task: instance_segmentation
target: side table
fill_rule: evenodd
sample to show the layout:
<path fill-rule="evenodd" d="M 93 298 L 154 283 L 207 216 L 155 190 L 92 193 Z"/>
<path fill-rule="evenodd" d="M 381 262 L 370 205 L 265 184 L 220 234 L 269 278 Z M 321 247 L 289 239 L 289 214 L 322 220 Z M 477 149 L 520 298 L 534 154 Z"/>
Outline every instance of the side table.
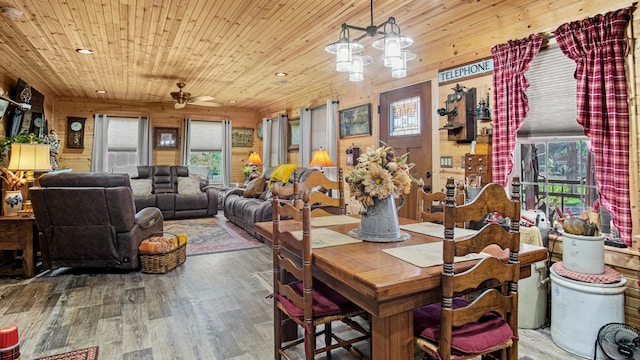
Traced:
<path fill-rule="evenodd" d="M 36 266 L 35 262 L 36 256 L 35 257 L 34 237 L 38 232 L 34 231 L 35 223 L 34 216 L 0 216 L 0 250 L 22 250 L 23 265 L 21 269 L 4 269 L 0 270 L 0 275 L 21 275 L 27 278 L 35 277 L 35 270 Z"/>

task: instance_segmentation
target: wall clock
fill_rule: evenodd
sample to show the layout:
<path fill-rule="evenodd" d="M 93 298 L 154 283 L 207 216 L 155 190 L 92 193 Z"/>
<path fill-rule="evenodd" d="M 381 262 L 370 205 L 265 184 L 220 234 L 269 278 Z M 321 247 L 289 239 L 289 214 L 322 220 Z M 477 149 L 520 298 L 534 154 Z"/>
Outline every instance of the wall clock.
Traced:
<path fill-rule="evenodd" d="M 84 140 L 85 122 L 86 118 L 72 117 L 68 117 L 67 136 L 67 148 L 84 148 Z"/>

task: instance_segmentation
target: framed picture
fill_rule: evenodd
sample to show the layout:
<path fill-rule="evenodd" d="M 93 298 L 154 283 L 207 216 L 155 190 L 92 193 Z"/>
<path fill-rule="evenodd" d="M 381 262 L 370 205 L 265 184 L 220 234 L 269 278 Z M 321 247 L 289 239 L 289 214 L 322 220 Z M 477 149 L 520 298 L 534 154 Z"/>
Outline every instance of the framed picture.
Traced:
<path fill-rule="evenodd" d="M 288 150 L 290 151 L 295 150 L 299 150 L 300 138 L 300 118 L 295 118 L 297 119 L 292 119 L 288 121 Z"/>
<path fill-rule="evenodd" d="M 366 136 L 371 135 L 371 103 L 366 104 L 340 111 L 339 112 L 340 138 L 344 138 L 360 136 Z"/>
<path fill-rule="evenodd" d="M 243 147 L 253 147 L 253 129 L 249 128 L 232 128 L 232 146 Z"/>
<path fill-rule="evenodd" d="M 155 149 L 179 149 L 179 128 L 174 128 L 154 127 L 154 140 L 153 144 Z"/>

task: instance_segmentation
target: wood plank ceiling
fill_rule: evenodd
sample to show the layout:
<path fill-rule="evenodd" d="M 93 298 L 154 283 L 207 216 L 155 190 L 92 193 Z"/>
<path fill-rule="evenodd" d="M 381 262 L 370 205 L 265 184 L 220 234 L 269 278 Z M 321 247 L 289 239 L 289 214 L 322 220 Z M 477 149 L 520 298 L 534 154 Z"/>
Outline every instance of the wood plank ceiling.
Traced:
<path fill-rule="evenodd" d="M 185 90 L 194 95 L 210 95 L 226 105 L 258 109 L 285 98 L 295 98 L 306 93 L 331 93 L 349 86 L 346 74 L 335 72 L 333 56 L 323 50 L 327 44 L 337 41 L 341 23 L 365 27 L 370 24 L 370 2 L 360 0 L 5 0 L 0 5 L 18 8 L 24 13 L 18 20 L 0 16 L 0 65 L 7 73 L 23 79 L 45 95 L 60 98 L 117 100 L 135 102 L 156 102 L 171 101 L 169 93 L 177 90 L 176 81 L 186 82 Z M 575 1 L 501 0 L 450 1 L 430 0 L 374 0 L 374 24 L 380 24 L 390 16 L 395 17 L 404 34 L 416 41 L 411 48 L 419 56 L 409 64 L 410 72 L 446 67 L 452 61 L 470 60 L 489 56 L 490 45 L 512 40 L 512 32 L 526 34 L 536 30 L 535 15 L 554 8 L 571 7 Z M 372 38 L 362 40 L 366 53 L 376 60 L 365 69 L 365 81 L 370 87 L 394 81 L 379 59 L 379 51 L 370 46 Z M 82 55 L 75 52 L 78 47 L 94 50 L 94 55 Z M 277 72 L 289 73 L 284 79 L 273 75 Z M 95 94 L 97 89 L 106 89 L 108 94 Z M 469 59 L 454 59 L 463 53 Z M 490 34 L 485 41 L 479 34 Z M 352 31 L 353 38 L 362 32 Z"/>

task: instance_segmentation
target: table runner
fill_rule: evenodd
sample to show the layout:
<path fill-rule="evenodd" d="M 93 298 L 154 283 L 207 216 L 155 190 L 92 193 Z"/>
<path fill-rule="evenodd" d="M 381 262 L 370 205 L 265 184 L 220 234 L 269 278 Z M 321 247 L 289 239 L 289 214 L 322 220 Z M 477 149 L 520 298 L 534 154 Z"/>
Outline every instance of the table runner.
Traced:
<path fill-rule="evenodd" d="M 322 248 L 332 246 L 342 245 L 360 242 L 363 241 L 341 233 L 325 228 L 318 228 L 316 229 L 312 229 L 311 232 L 312 248 Z M 297 231 L 292 231 L 291 233 L 296 239 L 302 240 L 302 229 Z"/>
<path fill-rule="evenodd" d="M 336 215 L 334 216 L 320 216 L 311 218 L 311 225 L 314 227 L 330 226 L 334 225 L 353 224 L 360 224 L 360 219 L 345 215 Z"/>
<path fill-rule="evenodd" d="M 415 232 L 439 238 L 444 238 L 444 225 L 428 222 L 420 222 L 418 223 L 408 224 L 404 225 L 400 225 L 400 228 L 404 230 Z M 456 238 L 462 237 L 475 234 L 479 231 L 476 230 L 460 228 L 456 227 L 454 233 Z"/>
<path fill-rule="evenodd" d="M 399 247 L 395 248 L 383 249 L 384 252 L 419 267 L 429 267 L 443 264 L 443 246 L 442 242 L 437 242 L 435 243 L 431 243 Z M 488 256 L 490 254 L 482 253 L 481 254 L 474 253 L 461 257 L 454 257 L 454 262 L 464 261 L 478 259 Z"/>

